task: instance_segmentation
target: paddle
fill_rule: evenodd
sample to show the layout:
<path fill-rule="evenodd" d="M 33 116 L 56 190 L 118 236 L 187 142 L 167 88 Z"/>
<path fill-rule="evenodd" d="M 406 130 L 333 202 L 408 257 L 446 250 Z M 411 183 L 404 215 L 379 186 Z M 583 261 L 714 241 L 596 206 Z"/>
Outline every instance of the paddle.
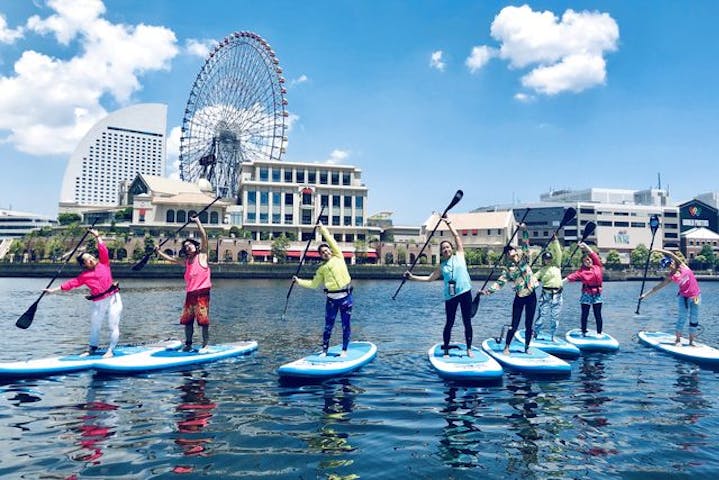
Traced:
<path fill-rule="evenodd" d="M 315 233 L 325 208 L 325 205 L 322 205 L 314 227 L 310 236 L 307 243 L 294 275 L 295 277 L 299 275 L 302 266 L 311 243 L 315 237 Z M 293 279 L 289 288 L 288 292 L 286 296 L 286 300 L 282 316 L 283 321 L 288 307 L 289 300 L 294 284 L 297 282 Z"/>
<path fill-rule="evenodd" d="M 408 270 L 410 273 L 420 258 L 424 250 L 427 246 L 440 224 L 442 220 L 446 215 L 448 211 L 452 208 L 462 199 L 463 195 L 463 191 L 458 189 L 453 198 L 440 216 L 438 221 L 434 228 L 431 232 L 422 248 L 415 258 Z M 403 275 L 402 281 L 392 297 L 394 301 L 400 290 L 407 280 Z"/>
<path fill-rule="evenodd" d="M 144 255 L 143 258 L 133 265 L 131 268 L 134 271 L 138 271 L 142 269 L 146 265 L 150 258 L 156 251 L 152 250 Z M 194 217 L 192 217 L 185 223 L 182 226 L 175 230 L 175 232 L 160 243 L 157 247 L 158 248 L 162 247 L 166 242 L 173 238 L 188 225 L 192 222 Z M 217 196 L 211 203 L 206 206 L 199 212 L 195 215 L 197 216 L 206 211 L 222 197 Z"/>
<path fill-rule="evenodd" d="M 16 322 L 16 327 L 23 329 L 27 329 L 32 324 L 39 302 L 47 292 L 43 291 L 35 302 L 20 316 Z M 60 266 L 55 275 L 50 281 L 44 289 L 48 289 L 61 273 L 65 266 L 74 255 L 85 240 L 90 231 L 95 225 L 98 220 L 96 218 L 91 225 L 83 235 L 78 243 Z"/>
<path fill-rule="evenodd" d="M 643 293 L 645 285 L 646 278 L 651 257 L 653 245 L 655 237 L 656 232 L 660 224 L 659 219 L 656 215 L 651 215 L 649 223 L 652 235 L 650 245 L 645 264 L 641 288 L 640 293 L 638 300 L 636 309 L 635 314 L 640 315 L 640 307 Z"/>
<path fill-rule="evenodd" d="M 585 225 L 582 236 L 579 242 L 575 246 L 570 255 L 565 263 L 562 267 L 562 271 L 571 264 L 571 261 L 575 254 L 579 246 L 579 243 L 585 242 L 588 237 L 593 234 L 596 228 L 596 224 L 590 221 Z"/>
<path fill-rule="evenodd" d="M 533 267 L 537 260 L 541 257 L 543 253 L 548 247 L 551 242 L 553 237 L 558 233 L 560 229 L 564 227 L 576 217 L 576 210 L 570 206 L 564 213 L 564 215 L 559 225 L 555 230 L 553 234 L 550 238 L 545 244 L 540 252 L 534 259 L 530 265 L 530 268 Z"/>
<path fill-rule="evenodd" d="M 479 293 L 479 291 L 483 291 L 486 286 L 489 282 L 496 269 L 501 262 L 504 256 L 507 249 L 520 229 L 520 226 L 517 226 L 512 235 L 508 241 L 502 249 L 502 253 L 493 266 L 483 285 L 475 296 L 472 301 L 471 312 L 472 319 L 476 314 L 478 310 L 481 296 Z M 520 219 L 519 225 L 523 224 L 528 214 L 531 209 L 527 208 L 521 220 Z"/>

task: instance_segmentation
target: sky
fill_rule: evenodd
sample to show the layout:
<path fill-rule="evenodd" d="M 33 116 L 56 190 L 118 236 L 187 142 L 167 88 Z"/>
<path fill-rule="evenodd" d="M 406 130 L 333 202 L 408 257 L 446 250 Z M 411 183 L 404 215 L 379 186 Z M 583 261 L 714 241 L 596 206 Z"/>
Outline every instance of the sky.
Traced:
<path fill-rule="evenodd" d="M 76 145 L 92 125 L 113 110 L 146 102 L 168 104 L 168 176 L 177 176 L 178 134 L 189 93 L 210 47 L 234 31 L 253 31 L 267 40 L 277 54 L 286 79 L 290 127 L 285 161 L 354 164 L 368 187 L 367 214 L 390 210 L 396 225 L 419 225 L 434 211 L 443 211 L 458 188 L 465 194 L 453 211 L 465 212 L 481 206 L 538 201 L 541 194 L 554 189 L 614 188 L 641 189 L 662 185 L 677 204 L 701 193 L 719 190 L 719 42 L 716 37 L 719 2 L 703 0 L 689 2 L 636 0 L 501 2 L 486 0 L 322 0 L 204 1 L 174 0 L 0 0 L 0 208 L 56 215 L 64 170 Z"/>

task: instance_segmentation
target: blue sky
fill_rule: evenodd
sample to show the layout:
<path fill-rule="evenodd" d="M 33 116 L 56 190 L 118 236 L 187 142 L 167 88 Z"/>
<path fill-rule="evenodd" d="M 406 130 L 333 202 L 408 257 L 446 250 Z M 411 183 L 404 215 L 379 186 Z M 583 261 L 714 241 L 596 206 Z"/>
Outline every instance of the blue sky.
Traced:
<path fill-rule="evenodd" d="M 716 26 L 719 2 L 622 1 L 528 2 L 460 1 L 232 1 L 36 0 L 32 2 L 0 1 L 0 207 L 55 215 L 65 164 L 76 143 L 97 118 L 118 108 L 143 101 L 168 104 L 168 132 L 179 126 L 192 84 L 203 63 L 202 49 L 234 31 L 254 31 L 266 39 L 279 57 L 288 86 L 288 109 L 293 119 L 285 160 L 323 163 L 329 161 L 359 166 L 369 190 L 368 212 L 393 211 L 396 224 L 421 224 L 433 210 L 442 210 L 459 187 L 466 192 L 457 212 L 496 203 L 532 202 L 549 189 L 598 187 L 639 189 L 657 185 L 658 172 L 675 201 L 684 201 L 699 193 L 719 190 L 719 109 Z M 171 147 L 168 174 L 174 168 Z"/>

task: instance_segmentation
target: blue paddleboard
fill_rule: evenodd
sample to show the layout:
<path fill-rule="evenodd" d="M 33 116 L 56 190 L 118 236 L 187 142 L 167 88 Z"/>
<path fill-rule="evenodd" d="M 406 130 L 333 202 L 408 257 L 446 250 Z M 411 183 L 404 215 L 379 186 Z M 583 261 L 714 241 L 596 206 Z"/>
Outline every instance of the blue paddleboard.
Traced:
<path fill-rule="evenodd" d="M 177 349 L 157 348 L 148 350 L 135 355 L 124 357 L 113 357 L 95 362 L 94 367 L 97 371 L 119 373 L 130 373 L 181 367 L 217 361 L 228 358 L 248 354 L 256 350 L 258 346 L 257 341 L 245 341 L 236 343 L 211 345 L 202 351 L 194 350 L 187 352 Z"/>
<path fill-rule="evenodd" d="M 586 335 L 582 335 L 581 329 L 572 329 L 566 333 L 566 340 L 576 346 L 583 351 L 610 352 L 616 352 L 619 348 L 619 343 L 615 338 L 610 335 L 605 333 L 599 334 L 595 331 L 589 330 Z"/>
<path fill-rule="evenodd" d="M 428 356 L 430 364 L 434 367 L 438 374 L 444 378 L 457 380 L 472 381 L 491 380 L 501 378 L 503 370 L 500 364 L 477 347 L 472 347 L 473 358 L 467 355 L 466 344 L 450 344 L 449 356 L 445 358 L 441 343 L 437 343 L 428 350 Z"/>
<path fill-rule="evenodd" d="M 510 354 L 506 356 L 503 352 L 505 346 L 504 341 L 498 342 L 493 338 L 485 340 L 482 344 L 482 348 L 498 362 L 503 366 L 520 372 L 541 375 L 550 375 L 567 374 L 571 373 L 571 366 L 566 362 L 554 356 L 540 350 L 530 345 L 529 350 L 525 353 L 524 344 L 514 340 L 510 345 Z"/>
<path fill-rule="evenodd" d="M 710 346 L 694 341 L 694 345 L 690 346 L 687 338 L 682 338 L 680 344 L 675 344 L 675 335 L 670 333 L 641 331 L 638 334 L 639 339 L 644 343 L 664 352 L 668 353 L 676 357 L 687 360 L 706 365 L 719 366 L 719 350 Z"/>
<path fill-rule="evenodd" d="M 581 353 L 579 348 L 560 337 L 555 335 L 554 340 L 551 339 L 549 335 L 543 333 L 531 340 L 530 345 L 549 354 L 563 358 L 574 359 L 579 357 Z M 523 330 L 515 333 L 515 339 L 523 344 L 525 339 Z"/>
<path fill-rule="evenodd" d="M 86 356 L 79 354 L 75 354 L 46 358 L 12 362 L 0 363 L 0 378 L 7 377 L 20 377 L 41 376 L 74 372 L 92 369 L 98 361 L 102 360 L 102 356 L 107 351 L 104 349 L 98 349 L 95 354 Z M 124 359 L 153 349 L 152 347 L 146 346 L 119 346 L 114 349 L 113 354 L 115 359 Z"/>
<path fill-rule="evenodd" d="M 317 352 L 279 367 L 277 372 L 280 376 L 287 377 L 316 378 L 325 378 L 342 375 L 355 371 L 372 360 L 376 356 L 377 348 L 372 342 L 349 342 L 346 357 L 340 357 L 341 345 L 331 346 L 326 356 L 322 356 Z"/>

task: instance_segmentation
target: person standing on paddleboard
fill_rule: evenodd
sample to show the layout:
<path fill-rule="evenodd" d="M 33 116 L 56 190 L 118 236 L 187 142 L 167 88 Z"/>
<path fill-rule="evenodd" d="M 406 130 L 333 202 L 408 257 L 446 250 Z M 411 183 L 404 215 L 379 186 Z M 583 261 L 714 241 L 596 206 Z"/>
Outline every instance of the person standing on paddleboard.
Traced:
<path fill-rule="evenodd" d="M 663 288 L 671 282 L 677 283 L 679 289 L 678 294 L 678 309 L 675 330 L 676 338 L 675 342 L 678 346 L 681 341 L 681 335 L 688 317 L 689 321 L 689 345 L 693 345 L 699 325 L 699 313 L 701 301 L 701 292 L 696 277 L 688 265 L 677 255 L 667 250 L 658 249 L 654 250 L 662 253 L 666 256 L 660 262 L 664 268 L 669 267 L 668 274 L 664 280 L 640 297 L 643 300 Z"/>
<path fill-rule="evenodd" d="M 489 295 L 498 291 L 509 281 L 513 281 L 515 293 L 512 310 L 512 324 L 507 334 L 503 354 L 510 355 L 509 347 L 519 326 L 523 309 L 525 313 L 525 354 L 528 350 L 533 334 L 533 322 L 537 304 L 537 298 L 535 290 L 538 284 L 529 262 L 529 236 L 526 226 L 523 222 L 520 226 L 522 233 L 522 239 L 520 243 L 521 247 L 510 246 L 505 247 L 505 253 L 509 261 L 509 266 L 505 267 L 499 278 L 486 289 L 479 292 L 480 295 Z"/>
<path fill-rule="evenodd" d="M 578 281 L 582 281 L 582 291 L 580 299 L 581 311 L 581 327 L 582 335 L 586 336 L 589 311 L 591 306 L 595 318 L 597 334 L 602 334 L 603 325 L 602 312 L 602 307 L 603 301 L 602 294 L 603 272 L 603 265 L 599 255 L 595 252 L 583 241 L 578 244 L 584 255 L 582 261 L 582 266 L 576 271 L 568 275 L 563 279 L 563 283 L 567 282 Z"/>
<path fill-rule="evenodd" d="M 468 357 L 474 356 L 471 350 L 473 334 L 471 320 L 472 286 L 465 259 L 463 245 L 459 235 L 452 225 L 450 220 L 446 216 L 442 218 L 446 224 L 454 238 L 456 246 L 456 253 L 451 243 L 445 239 L 439 244 L 441 260 L 439 266 L 430 275 L 424 276 L 415 275 L 408 271 L 403 274 L 408 280 L 429 282 L 442 278 L 444 282 L 444 291 L 446 321 L 443 332 L 443 343 L 444 357 L 448 356 L 449 344 L 458 306 L 460 307 L 464 326 L 465 338 Z"/>
<path fill-rule="evenodd" d="M 534 326 L 534 334 L 537 339 L 542 333 L 545 320 L 548 321 L 548 333 L 553 343 L 558 324 L 563 303 L 563 299 L 562 295 L 563 287 L 561 271 L 562 257 L 562 248 L 557 238 L 555 233 L 547 248 L 542 254 L 542 266 L 538 271 L 536 275 L 537 280 L 542 284 L 542 291 L 539 298 L 538 313 Z"/>
<path fill-rule="evenodd" d="M 207 234 L 198 216 L 195 215 L 192 219 L 197 226 L 201 241 L 199 242 L 191 238 L 184 240 L 180 252 L 185 258 L 169 256 L 155 246 L 155 250 L 160 257 L 177 264 L 185 265 L 184 277 L 186 285 L 186 297 L 179 323 L 184 325 L 185 335 L 185 344 L 181 351 L 187 352 L 192 351 L 194 324 L 196 320 L 202 331 L 202 346 L 198 353 L 206 353 L 208 344 L 210 320 L 209 316 L 211 281 L 211 272 L 208 262 L 208 239 Z"/>
<path fill-rule="evenodd" d="M 351 334 L 351 315 L 353 303 L 351 280 L 342 252 L 333 237 L 322 223 L 318 221 L 318 226 L 325 243 L 320 244 L 318 249 L 322 262 L 318 268 L 312 280 L 301 279 L 296 276 L 292 276 L 292 281 L 305 288 L 315 289 L 323 283 L 326 296 L 325 315 L 325 324 L 322 343 L 322 356 L 326 356 L 332 331 L 339 310 L 342 323 L 342 357 L 346 356 Z"/>
<path fill-rule="evenodd" d="M 91 328 L 88 349 L 82 356 L 93 355 L 99 347 L 100 333 L 103 320 L 107 318 L 107 323 L 110 330 L 110 341 L 107 351 L 103 354 L 103 358 L 113 357 L 113 351 L 118 342 L 120 333 L 119 327 L 123 306 L 119 291 L 119 284 L 113 281 L 110 265 L 108 248 L 97 230 L 88 231 L 96 238 L 98 258 L 87 252 L 80 253 L 76 258 L 78 262 L 84 269 L 76 278 L 66 281 L 58 287 L 45 289 L 46 293 L 55 293 L 61 291 L 68 291 L 84 285 L 90 290 L 90 294 L 86 298 L 92 301 L 91 322 Z"/>

